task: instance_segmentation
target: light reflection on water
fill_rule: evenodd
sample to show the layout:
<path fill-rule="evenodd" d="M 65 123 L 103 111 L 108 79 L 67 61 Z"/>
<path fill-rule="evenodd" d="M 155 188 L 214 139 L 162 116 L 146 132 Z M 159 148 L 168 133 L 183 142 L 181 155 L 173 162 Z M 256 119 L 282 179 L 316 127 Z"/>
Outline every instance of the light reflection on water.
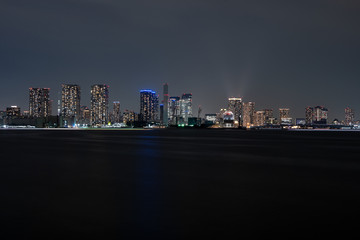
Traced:
<path fill-rule="evenodd" d="M 161 211 L 162 200 L 161 195 L 161 186 L 159 158 L 159 147 L 156 141 L 157 136 L 142 136 L 138 141 L 138 146 L 136 154 L 138 156 L 136 159 L 136 199 L 136 221 L 140 228 L 145 232 L 150 232 L 155 231 L 159 223 L 159 218 Z"/>

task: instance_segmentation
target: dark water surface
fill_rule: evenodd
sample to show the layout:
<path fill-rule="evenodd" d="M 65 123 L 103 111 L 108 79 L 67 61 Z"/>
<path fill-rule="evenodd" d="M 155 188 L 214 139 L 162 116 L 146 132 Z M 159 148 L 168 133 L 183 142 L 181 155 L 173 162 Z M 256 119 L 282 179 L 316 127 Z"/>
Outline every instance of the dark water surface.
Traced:
<path fill-rule="evenodd" d="M 98 130 L 87 131 L 56 130 L 0 130 L 1 157 L 0 162 L 0 188 L 2 229 L 1 235 L 12 234 L 13 238 L 34 239 L 40 236 L 46 236 L 50 239 L 64 239 L 77 237 L 83 239 L 186 239 L 193 237 L 200 239 L 224 239 L 286 237 L 322 238 L 326 236 L 359 236 L 360 210 L 360 132 L 293 132 L 271 131 L 203 130 L 106 131 Z"/>

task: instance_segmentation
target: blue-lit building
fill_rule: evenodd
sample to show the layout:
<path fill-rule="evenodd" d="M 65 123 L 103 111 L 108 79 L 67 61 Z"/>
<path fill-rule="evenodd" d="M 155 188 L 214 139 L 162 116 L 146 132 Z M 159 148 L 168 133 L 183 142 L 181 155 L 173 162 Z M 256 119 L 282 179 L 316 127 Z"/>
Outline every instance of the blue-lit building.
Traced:
<path fill-rule="evenodd" d="M 172 96 L 174 97 L 170 97 L 169 102 L 169 115 L 170 125 L 177 125 L 180 115 L 180 97 L 176 96 Z"/>
<path fill-rule="evenodd" d="M 159 102 L 158 99 L 159 99 L 155 91 L 151 90 L 141 90 L 140 93 L 140 121 L 145 122 L 153 122 L 158 121 Z"/>

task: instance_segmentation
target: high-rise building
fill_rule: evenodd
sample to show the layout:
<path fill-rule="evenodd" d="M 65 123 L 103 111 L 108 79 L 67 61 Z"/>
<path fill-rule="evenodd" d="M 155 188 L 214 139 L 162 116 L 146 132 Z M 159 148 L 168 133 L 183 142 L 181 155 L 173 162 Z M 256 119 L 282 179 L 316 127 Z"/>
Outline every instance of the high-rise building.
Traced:
<path fill-rule="evenodd" d="M 189 124 L 188 123 L 188 118 L 193 116 L 192 109 L 192 94 L 190 93 L 184 93 L 181 98 L 180 103 L 180 116 L 182 119 L 185 125 Z"/>
<path fill-rule="evenodd" d="M 113 123 L 120 123 L 121 119 L 121 117 L 120 102 L 118 101 L 114 101 L 113 104 L 112 120 Z"/>
<path fill-rule="evenodd" d="M 176 125 L 178 124 L 178 120 L 180 116 L 180 97 L 176 96 L 174 97 L 170 97 L 169 102 L 169 114 L 170 124 L 172 125 Z"/>
<path fill-rule="evenodd" d="M 254 124 L 255 106 L 255 102 L 244 102 L 243 104 L 243 108 L 242 125 L 243 127 L 247 127 L 248 128 Z"/>
<path fill-rule="evenodd" d="M 309 124 L 313 124 L 314 118 L 314 108 L 312 107 L 307 107 L 305 110 L 305 120 L 306 124 L 311 125 Z"/>
<path fill-rule="evenodd" d="M 241 123 L 242 113 L 242 98 L 238 98 L 232 97 L 233 98 L 228 98 L 228 111 L 231 111 L 234 115 L 234 121 L 238 121 L 236 122 Z"/>
<path fill-rule="evenodd" d="M 255 125 L 258 126 L 263 126 L 265 125 L 265 121 L 266 117 L 265 116 L 265 111 L 263 110 L 259 110 L 261 111 L 256 111 L 255 114 Z"/>
<path fill-rule="evenodd" d="M 6 116 L 11 118 L 20 117 L 21 114 L 20 107 L 16 106 L 10 106 L 12 107 L 7 107 L 6 110 Z"/>
<path fill-rule="evenodd" d="M 355 117 L 354 110 L 348 107 L 346 108 L 345 109 L 345 125 L 350 126 L 354 124 Z"/>
<path fill-rule="evenodd" d="M 50 103 L 49 93 L 50 89 L 48 88 L 29 88 L 29 105 L 30 117 L 36 118 L 43 117 L 47 117 L 51 115 L 50 108 L 51 110 Z"/>
<path fill-rule="evenodd" d="M 164 124 L 164 116 L 165 118 L 164 113 L 164 104 L 160 104 L 159 110 L 160 108 L 160 115 L 159 113 L 160 117 L 160 123 L 163 124 Z"/>
<path fill-rule="evenodd" d="M 61 104 L 60 115 L 65 118 L 74 118 L 75 122 L 81 118 L 80 109 L 80 87 L 79 85 L 71 84 L 62 84 Z"/>
<path fill-rule="evenodd" d="M 314 123 L 317 124 L 327 124 L 328 113 L 328 109 L 322 106 L 316 106 L 314 109 Z"/>
<path fill-rule="evenodd" d="M 141 90 L 140 93 L 140 120 L 143 122 L 153 122 L 158 120 L 158 113 L 159 109 L 158 96 L 157 96 L 155 91 L 149 90 Z"/>
<path fill-rule="evenodd" d="M 168 85 L 166 82 L 163 87 L 163 111 L 162 116 L 161 114 L 163 120 L 162 121 L 163 125 L 167 126 L 169 124 L 168 119 L 169 121 L 169 98 L 168 89 Z"/>
<path fill-rule="evenodd" d="M 291 124 L 292 122 L 292 118 L 290 116 L 290 109 L 288 108 L 279 108 L 279 116 L 280 124 Z"/>
<path fill-rule="evenodd" d="M 135 122 L 139 120 L 138 117 L 138 113 L 137 115 L 134 111 L 126 110 L 125 110 L 123 114 L 123 123 L 127 125 L 131 125 Z"/>
<path fill-rule="evenodd" d="M 106 125 L 108 122 L 108 110 L 109 86 L 108 86 L 104 84 L 99 84 L 95 85 L 91 85 L 91 97 L 90 118 L 90 124 L 93 126 L 97 126 Z"/>
<path fill-rule="evenodd" d="M 7 123 L 5 122 L 6 120 L 6 111 L 0 110 L 0 124 L 3 125 Z"/>
<path fill-rule="evenodd" d="M 83 125 L 90 125 L 90 109 L 86 106 L 81 106 L 80 110 L 81 112 L 81 116 L 80 121 L 79 123 Z"/>
<path fill-rule="evenodd" d="M 265 124 L 274 124 L 273 109 L 264 109 L 265 119 Z"/>

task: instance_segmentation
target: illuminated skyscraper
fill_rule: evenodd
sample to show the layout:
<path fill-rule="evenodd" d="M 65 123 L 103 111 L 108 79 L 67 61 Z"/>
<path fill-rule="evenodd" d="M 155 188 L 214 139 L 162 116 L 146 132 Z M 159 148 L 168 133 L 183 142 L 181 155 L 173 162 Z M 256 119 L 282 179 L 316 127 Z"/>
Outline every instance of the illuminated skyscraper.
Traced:
<path fill-rule="evenodd" d="M 155 91 L 149 90 L 141 90 L 140 93 L 140 120 L 144 122 L 153 122 L 158 120 L 158 113 L 159 109 L 158 96 L 157 96 Z"/>
<path fill-rule="evenodd" d="M 188 124 L 188 118 L 193 116 L 192 111 L 192 94 L 190 93 L 184 94 L 186 93 L 184 93 L 181 98 L 180 103 L 180 116 L 183 120 L 185 124 Z"/>
<path fill-rule="evenodd" d="M 170 97 L 169 102 L 169 114 L 170 124 L 175 125 L 179 124 L 178 123 L 178 119 L 180 116 L 180 97 L 176 96 L 174 97 Z"/>
<path fill-rule="evenodd" d="M 79 120 L 81 118 L 80 113 L 80 87 L 79 85 L 71 84 L 62 84 L 61 108 L 61 110 L 60 115 L 65 118 L 73 118 L 77 119 L 75 121 Z"/>
<path fill-rule="evenodd" d="M 234 120 L 238 122 L 239 123 L 241 122 L 242 112 L 242 98 L 228 98 L 228 111 L 231 111 L 234 115 Z"/>
<path fill-rule="evenodd" d="M 253 125 L 254 124 L 255 106 L 255 102 L 244 102 L 243 104 L 243 108 L 242 125 L 244 127 L 249 127 Z"/>
<path fill-rule="evenodd" d="M 353 109 L 352 109 L 348 107 L 346 108 L 345 109 L 345 125 L 349 126 L 354 124 L 355 117 L 354 114 L 355 116 Z"/>
<path fill-rule="evenodd" d="M 313 123 L 314 119 L 314 108 L 312 107 L 307 107 L 305 110 L 305 121 L 307 125 L 308 123 L 308 125 Z"/>
<path fill-rule="evenodd" d="M 50 102 L 49 93 L 50 89 L 48 88 L 29 88 L 29 105 L 30 117 L 36 118 L 43 117 L 47 117 L 51 115 L 50 108 Z"/>
<path fill-rule="evenodd" d="M 328 113 L 328 109 L 322 106 L 316 106 L 314 109 L 314 123 L 317 124 L 327 124 Z"/>
<path fill-rule="evenodd" d="M 258 126 L 264 126 L 265 124 L 265 111 L 261 110 L 262 111 L 256 111 L 255 114 L 255 125 Z"/>
<path fill-rule="evenodd" d="M 265 124 L 274 124 L 273 109 L 264 109 L 265 119 Z"/>
<path fill-rule="evenodd" d="M 168 89 L 168 85 L 166 82 L 163 87 L 163 111 L 162 116 L 163 122 L 162 120 L 163 125 L 167 126 L 169 122 L 168 123 L 169 117 L 169 98 Z"/>
<path fill-rule="evenodd" d="M 113 123 L 120 123 L 121 119 L 121 117 L 120 102 L 118 101 L 114 101 L 113 104 L 113 111 L 112 116 L 113 120 L 112 118 Z"/>
<path fill-rule="evenodd" d="M 90 118 L 90 124 L 93 126 L 97 126 L 106 125 L 108 122 L 108 105 L 109 91 L 108 88 L 110 87 L 104 84 L 99 84 L 97 85 L 92 85 L 91 88 L 91 97 Z"/>
<path fill-rule="evenodd" d="M 16 117 L 20 117 L 21 114 L 20 107 L 16 106 L 10 106 L 12 107 L 7 107 L 6 112 L 6 117 L 14 118 Z"/>
<path fill-rule="evenodd" d="M 279 108 L 279 116 L 280 124 L 291 124 L 292 122 L 292 118 L 290 116 L 290 109 L 288 108 Z"/>

